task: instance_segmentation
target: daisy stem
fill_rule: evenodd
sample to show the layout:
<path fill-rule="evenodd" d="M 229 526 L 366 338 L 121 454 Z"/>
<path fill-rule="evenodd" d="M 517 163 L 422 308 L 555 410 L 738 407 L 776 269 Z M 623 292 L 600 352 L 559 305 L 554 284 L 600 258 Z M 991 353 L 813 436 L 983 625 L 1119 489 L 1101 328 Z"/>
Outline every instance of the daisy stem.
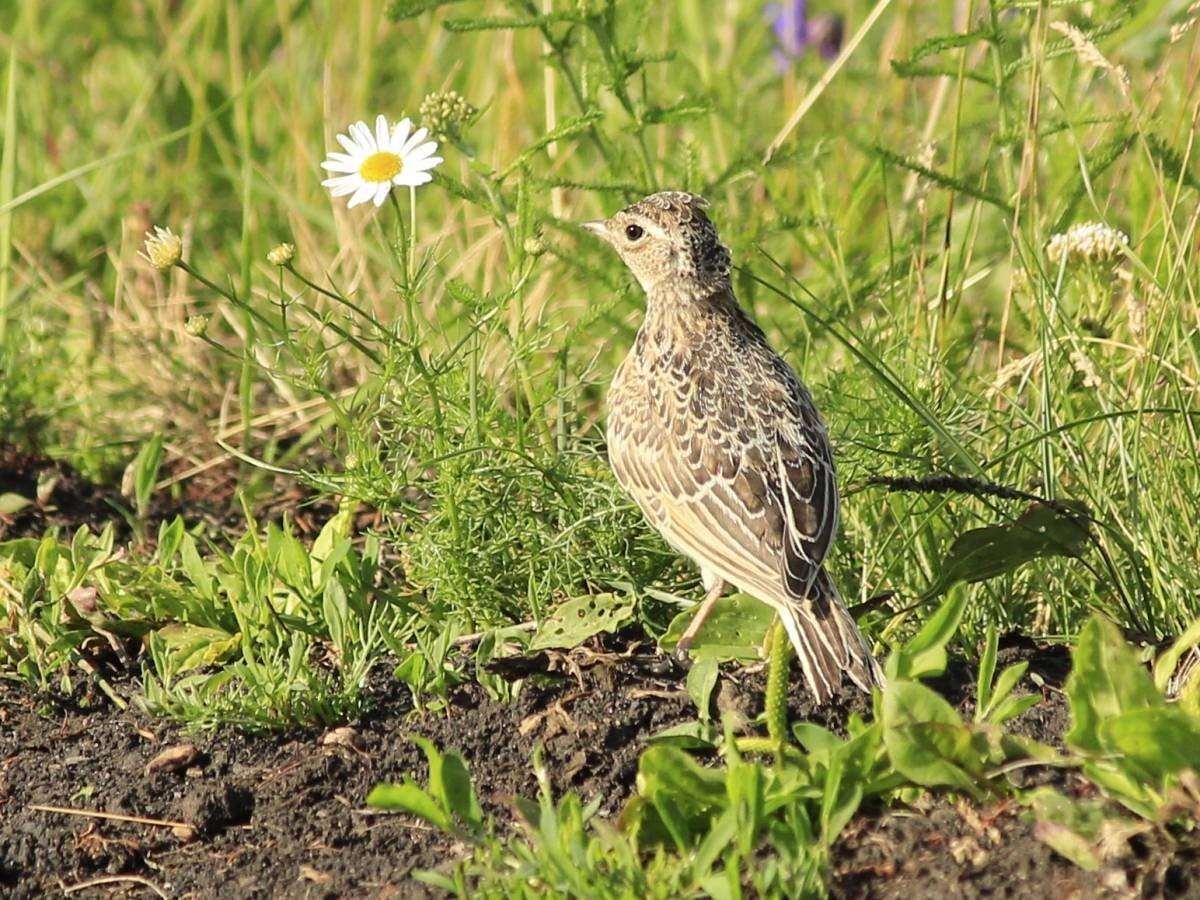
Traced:
<path fill-rule="evenodd" d="M 416 269 L 415 257 L 416 253 L 416 231 L 417 227 L 416 206 L 416 197 L 415 186 L 409 185 L 410 209 L 409 250 L 409 269 L 410 273 L 415 273 Z"/>

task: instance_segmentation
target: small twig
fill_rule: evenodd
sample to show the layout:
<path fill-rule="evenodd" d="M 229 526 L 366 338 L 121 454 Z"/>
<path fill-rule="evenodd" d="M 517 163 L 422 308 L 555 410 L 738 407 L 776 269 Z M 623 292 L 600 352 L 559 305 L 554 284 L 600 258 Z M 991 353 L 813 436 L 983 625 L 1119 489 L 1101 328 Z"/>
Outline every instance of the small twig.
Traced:
<path fill-rule="evenodd" d="M 471 645 L 479 641 L 493 630 L 504 631 L 531 631 L 536 629 L 537 623 L 533 621 L 528 621 L 509 626 L 504 626 L 498 629 L 491 629 L 461 636 L 453 640 L 453 645 L 459 647 Z"/>
<path fill-rule="evenodd" d="M 29 804 L 27 808 L 31 810 L 53 813 L 111 820 L 161 827 L 176 828 L 192 828 L 190 824 L 185 822 L 165 820 L 92 810 L 70 808 L 38 804 Z"/>
<path fill-rule="evenodd" d="M 152 891 L 165 900 L 169 897 L 162 889 L 144 877 L 133 875 L 114 875 L 100 877 L 68 887 L 63 888 L 64 894 L 72 894 L 90 888 L 107 884 L 122 883 L 136 883 Z"/>

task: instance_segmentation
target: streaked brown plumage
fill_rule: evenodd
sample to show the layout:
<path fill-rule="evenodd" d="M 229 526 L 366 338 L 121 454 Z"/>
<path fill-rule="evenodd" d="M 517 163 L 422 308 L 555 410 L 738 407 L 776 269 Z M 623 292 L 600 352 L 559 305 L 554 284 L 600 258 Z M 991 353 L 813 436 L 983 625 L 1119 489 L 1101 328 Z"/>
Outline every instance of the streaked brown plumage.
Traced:
<path fill-rule="evenodd" d="M 609 393 L 608 452 L 616 477 L 668 542 L 699 565 L 708 596 L 681 643 L 686 645 L 728 582 L 779 611 L 812 692 L 821 703 L 837 690 L 843 672 L 864 691 L 882 679 L 879 670 L 822 565 L 837 529 L 838 495 L 826 430 L 807 390 L 737 303 L 729 281 L 729 255 L 708 218 L 701 198 L 681 192 L 657 193 L 588 228 L 612 245 L 640 282 L 647 295 L 647 311 L 631 352 L 617 371 Z"/>

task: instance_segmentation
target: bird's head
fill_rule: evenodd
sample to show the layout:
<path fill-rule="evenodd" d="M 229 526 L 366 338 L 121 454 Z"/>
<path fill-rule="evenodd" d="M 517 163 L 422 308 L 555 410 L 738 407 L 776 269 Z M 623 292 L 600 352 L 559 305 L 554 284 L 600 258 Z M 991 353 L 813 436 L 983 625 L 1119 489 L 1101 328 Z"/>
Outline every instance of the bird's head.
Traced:
<path fill-rule="evenodd" d="M 668 286 L 708 293 L 727 283 L 730 263 L 730 252 L 721 242 L 714 226 L 704 211 L 708 204 L 703 198 L 686 192 L 666 191 L 653 194 L 616 213 L 608 219 L 582 223 L 584 227 L 611 245 L 647 292 Z"/>

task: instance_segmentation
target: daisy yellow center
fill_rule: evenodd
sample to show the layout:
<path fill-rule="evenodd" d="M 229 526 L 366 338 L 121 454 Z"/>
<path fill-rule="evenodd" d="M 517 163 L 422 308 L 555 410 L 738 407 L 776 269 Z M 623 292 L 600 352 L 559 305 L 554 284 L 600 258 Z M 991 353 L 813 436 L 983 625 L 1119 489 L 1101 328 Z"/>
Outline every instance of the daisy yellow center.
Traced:
<path fill-rule="evenodd" d="M 365 181 L 376 182 L 387 182 L 401 172 L 403 165 L 401 158 L 396 153 L 380 151 L 368 156 L 362 163 L 359 169 L 359 174 Z"/>

